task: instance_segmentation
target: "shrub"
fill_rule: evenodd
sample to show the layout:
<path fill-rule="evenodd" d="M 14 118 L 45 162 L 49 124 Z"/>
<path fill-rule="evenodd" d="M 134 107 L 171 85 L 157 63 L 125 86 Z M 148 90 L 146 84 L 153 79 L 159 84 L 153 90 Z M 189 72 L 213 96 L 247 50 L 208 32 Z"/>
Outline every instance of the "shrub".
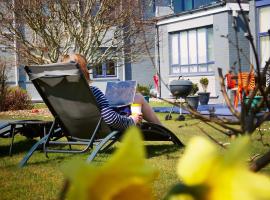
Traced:
<path fill-rule="evenodd" d="M 138 83 L 137 88 L 137 92 L 139 92 L 144 96 L 150 96 L 150 87 L 142 85 L 139 85 Z"/>
<path fill-rule="evenodd" d="M 19 87 L 9 87 L 7 90 L 6 96 L 4 100 L 4 111 L 11 110 L 16 110 L 31 109 L 33 106 L 31 99 L 26 90 L 23 89 Z"/>
<path fill-rule="evenodd" d="M 197 83 L 192 83 L 192 87 L 191 91 L 189 95 L 194 96 L 198 91 L 199 90 L 198 85 Z"/>
<path fill-rule="evenodd" d="M 4 110 L 4 100 L 6 96 L 7 88 L 7 80 L 6 71 L 6 67 L 5 63 L 0 61 L 0 111 Z"/>
<path fill-rule="evenodd" d="M 208 85 L 209 81 L 208 78 L 204 77 L 203 76 L 200 80 L 200 84 L 202 85 L 204 92 L 206 92 Z"/>

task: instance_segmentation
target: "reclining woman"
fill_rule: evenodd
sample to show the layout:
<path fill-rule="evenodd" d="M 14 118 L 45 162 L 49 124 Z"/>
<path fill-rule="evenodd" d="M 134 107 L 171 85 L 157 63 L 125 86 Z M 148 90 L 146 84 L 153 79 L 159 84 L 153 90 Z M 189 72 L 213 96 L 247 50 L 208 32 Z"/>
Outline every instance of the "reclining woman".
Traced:
<path fill-rule="evenodd" d="M 121 115 L 117 112 L 111 107 L 110 106 L 108 101 L 104 94 L 103 94 L 101 90 L 94 86 L 90 86 L 90 88 L 96 98 L 103 120 L 113 129 L 119 130 L 123 130 L 130 126 L 140 124 L 142 120 L 143 119 L 149 122 L 157 124 L 162 125 L 149 104 L 145 101 L 144 97 L 139 93 L 136 93 L 134 99 L 134 103 L 143 105 L 142 106 L 142 114 L 134 114 L 129 116 Z M 73 54 L 69 55 L 64 55 L 61 60 L 63 62 L 74 62 L 78 63 L 86 79 L 89 83 L 91 82 L 88 69 L 87 68 L 87 61 L 85 57 L 79 54 Z"/>

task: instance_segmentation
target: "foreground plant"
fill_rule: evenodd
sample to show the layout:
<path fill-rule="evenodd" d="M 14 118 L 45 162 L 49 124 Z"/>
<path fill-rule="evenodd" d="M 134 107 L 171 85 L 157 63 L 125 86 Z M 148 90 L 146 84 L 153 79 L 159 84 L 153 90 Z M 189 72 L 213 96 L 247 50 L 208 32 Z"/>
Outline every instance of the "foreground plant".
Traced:
<path fill-rule="evenodd" d="M 225 154 L 222 154 L 216 146 L 209 141 L 201 137 L 194 137 L 191 141 L 187 148 L 185 153 L 179 162 L 177 172 L 179 177 L 184 184 L 177 184 L 169 193 L 166 198 L 170 200 L 251 200 L 270 200 L 270 194 L 269 189 L 270 187 L 270 179 L 263 175 L 252 172 L 248 169 L 247 160 L 249 144 L 249 138 L 245 137 L 239 139 L 234 143 L 231 146 Z"/>
<path fill-rule="evenodd" d="M 67 194 L 67 199 L 78 199 L 83 200 L 87 199 L 96 200 L 125 200 L 127 199 L 132 200 L 145 199 L 149 200 L 153 199 L 153 194 L 151 186 L 151 183 L 156 175 L 156 172 L 149 166 L 145 162 L 145 151 L 141 134 L 137 128 L 130 128 L 124 135 L 124 137 L 120 147 L 104 165 L 98 166 L 91 164 L 74 162 L 65 168 L 66 175 L 70 183 L 69 190 Z"/>

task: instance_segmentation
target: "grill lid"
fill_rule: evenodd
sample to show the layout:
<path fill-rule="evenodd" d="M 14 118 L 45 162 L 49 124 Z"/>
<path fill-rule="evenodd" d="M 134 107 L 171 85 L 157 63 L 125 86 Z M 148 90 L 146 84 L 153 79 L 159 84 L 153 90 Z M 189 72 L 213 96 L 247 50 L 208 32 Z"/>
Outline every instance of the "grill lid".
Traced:
<path fill-rule="evenodd" d="M 192 82 L 189 80 L 179 79 L 181 78 L 180 76 L 178 80 L 172 80 L 169 85 L 170 90 L 173 96 L 177 97 L 181 97 L 185 98 L 190 92 L 192 88 Z"/>
<path fill-rule="evenodd" d="M 169 85 L 174 86 L 180 86 L 189 85 L 187 86 L 192 85 L 192 82 L 190 80 L 178 79 L 180 80 L 172 80 Z"/>

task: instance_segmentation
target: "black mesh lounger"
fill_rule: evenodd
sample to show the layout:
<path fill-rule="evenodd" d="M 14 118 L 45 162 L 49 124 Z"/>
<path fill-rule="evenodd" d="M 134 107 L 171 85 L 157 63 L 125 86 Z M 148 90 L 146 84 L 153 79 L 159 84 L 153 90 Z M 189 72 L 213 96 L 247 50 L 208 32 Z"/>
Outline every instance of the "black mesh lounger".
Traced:
<path fill-rule="evenodd" d="M 99 142 L 87 161 L 91 161 L 101 149 L 114 139 L 113 141 L 117 141 L 122 134 L 118 131 L 112 131 L 105 123 L 102 119 L 96 100 L 82 72 L 76 63 L 58 63 L 57 64 L 30 66 L 25 66 L 26 71 L 40 95 L 48 107 L 54 117 L 54 122 L 53 122 L 49 132 L 38 142 L 34 145 L 20 163 L 20 166 L 24 166 L 38 146 L 43 145 L 45 153 L 50 152 L 58 152 L 62 153 L 66 152 L 71 153 L 80 153 L 85 152 L 91 147 L 92 147 L 95 141 L 99 140 Z M 142 123 L 142 131 L 145 135 L 145 140 L 162 141 L 171 141 L 180 147 L 184 147 L 182 143 L 174 134 L 164 127 L 149 123 Z M 56 145 L 62 145 L 85 145 L 85 148 L 79 150 L 65 149 L 53 149 L 49 146 Z M 60 127 L 64 135 L 68 140 L 66 141 L 56 139 L 54 135 L 56 129 L 56 125 Z"/>

